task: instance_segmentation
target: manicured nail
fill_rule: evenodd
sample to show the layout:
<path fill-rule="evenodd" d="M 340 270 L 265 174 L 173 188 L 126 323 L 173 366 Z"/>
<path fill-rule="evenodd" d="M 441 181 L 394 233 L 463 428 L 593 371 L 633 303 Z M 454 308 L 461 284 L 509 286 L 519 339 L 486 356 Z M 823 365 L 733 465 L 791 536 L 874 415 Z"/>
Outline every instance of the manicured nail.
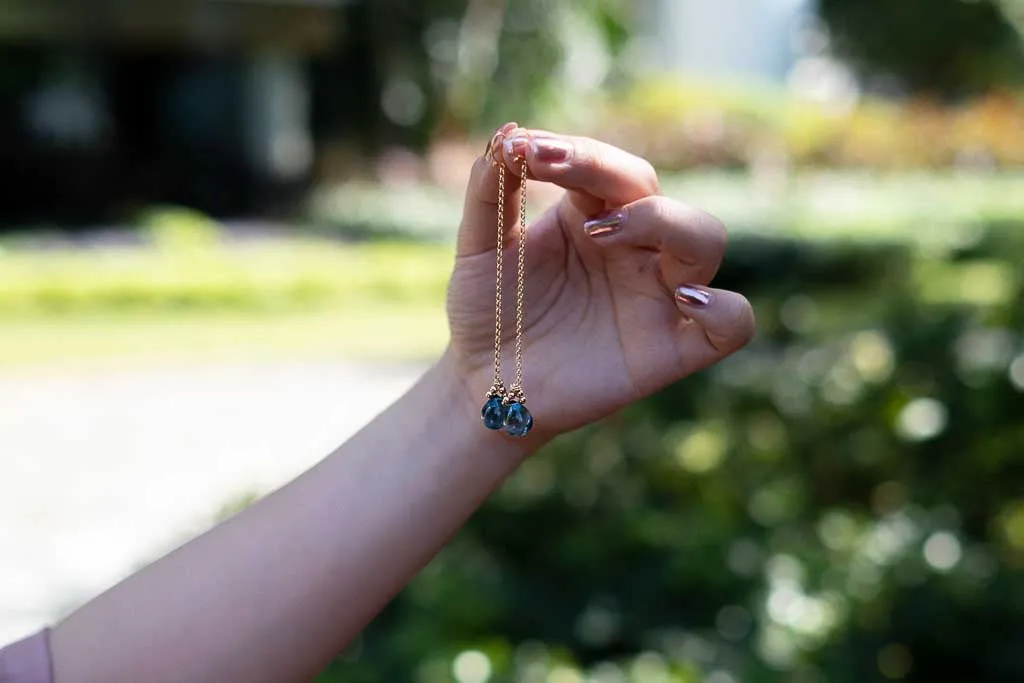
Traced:
<path fill-rule="evenodd" d="M 620 231 L 625 220 L 626 216 L 624 211 L 620 210 L 607 215 L 588 220 L 584 222 L 584 231 L 591 237 L 597 238 L 616 233 Z"/>
<path fill-rule="evenodd" d="M 488 141 L 484 156 L 489 160 L 493 160 L 498 147 L 502 144 L 505 136 L 512 131 L 518 128 L 518 124 L 514 122 L 508 122 L 502 126 L 493 134 L 492 138 Z"/>
<path fill-rule="evenodd" d="M 529 138 L 520 135 L 508 138 L 504 142 L 505 163 L 519 159 L 525 159 L 529 145 Z"/>
<path fill-rule="evenodd" d="M 534 138 L 531 142 L 535 160 L 552 164 L 565 162 L 570 158 L 572 151 L 572 147 L 567 143 L 556 139 L 548 138 Z"/>
<path fill-rule="evenodd" d="M 685 306 L 702 307 L 706 307 L 711 303 L 712 297 L 710 292 L 688 285 L 679 286 L 675 291 L 675 299 L 677 303 Z"/>

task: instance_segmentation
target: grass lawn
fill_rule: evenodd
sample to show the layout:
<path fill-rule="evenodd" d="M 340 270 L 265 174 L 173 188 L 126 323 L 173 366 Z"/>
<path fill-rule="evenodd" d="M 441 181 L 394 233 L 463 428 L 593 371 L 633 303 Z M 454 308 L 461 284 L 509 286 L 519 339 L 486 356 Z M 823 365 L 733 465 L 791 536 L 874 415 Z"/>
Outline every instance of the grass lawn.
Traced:
<path fill-rule="evenodd" d="M 9 250 L 0 257 L 0 366 L 76 362 L 103 359 L 191 359 L 318 354 L 378 359 L 406 359 L 436 356 L 448 340 L 443 298 L 453 256 L 446 246 L 382 243 L 352 245 L 304 237 L 238 246 L 210 245 L 185 249 L 134 248 L 64 251 Z"/>
<path fill-rule="evenodd" d="M 185 362 L 227 359 L 238 360 L 289 357 L 340 357 L 392 361 L 429 359 L 438 355 L 446 345 L 448 332 L 442 301 L 432 305 L 407 305 L 371 302 L 367 305 L 342 305 L 297 312 L 256 312 L 190 311 L 120 314 L 31 315 L 3 319 L 0 323 L 0 368 L 48 365 L 83 365 L 115 359 L 126 363 L 164 361 Z"/>

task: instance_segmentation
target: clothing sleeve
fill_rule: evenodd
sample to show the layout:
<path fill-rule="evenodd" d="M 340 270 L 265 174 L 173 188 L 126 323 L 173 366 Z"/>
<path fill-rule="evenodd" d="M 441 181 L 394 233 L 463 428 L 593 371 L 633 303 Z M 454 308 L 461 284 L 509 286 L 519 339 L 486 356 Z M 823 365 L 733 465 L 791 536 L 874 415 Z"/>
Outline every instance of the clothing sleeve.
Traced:
<path fill-rule="evenodd" d="M 0 649 L 0 683 L 53 683 L 52 668 L 49 639 L 49 628 Z"/>

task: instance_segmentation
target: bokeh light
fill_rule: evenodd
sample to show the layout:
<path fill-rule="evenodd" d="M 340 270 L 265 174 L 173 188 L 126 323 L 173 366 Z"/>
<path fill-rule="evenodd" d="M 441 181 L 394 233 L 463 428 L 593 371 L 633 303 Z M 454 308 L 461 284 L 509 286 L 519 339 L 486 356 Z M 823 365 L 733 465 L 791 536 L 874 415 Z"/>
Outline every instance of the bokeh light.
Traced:
<path fill-rule="evenodd" d="M 602 139 L 652 162 L 663 195 L 714 214 L 728 226 L 729 246 L 711 285 L 744 293 L 757 312 L 757 336 L 739 352 L 552 444 L 523 463 L 433 561 L 317 680 L 436 683 L 812 683 L 878 680 L 937 681 L 953 675 L 980 683 L 1024 680 L 1022 616 L 1011 596 L 1024 592 L 1024 504 L 1020 464 L 1024 407 L 1024 39 L 1024 10 L 1019 0 L 641 0 L 637 2 L 278 0 L 68 3 L 12 1 L 0 25 L 0 350 L 0 644 L 47 625 L 126 575 L 304 471 L 369 421 L 422 376 L 448 344 L 446 297 L 467 177 L 485 142 L 504 121 Z M 528 213 L 536 217 L 561 197 L 558 189 L 533 182 Z M 585 339 L 549 361 L 556 368 L 593 352 Z M 663 275 L 689 273 L 689 263 L 663 263 Z M 531 376 L 528 383 L 559 383 L 564 375 Z"/>

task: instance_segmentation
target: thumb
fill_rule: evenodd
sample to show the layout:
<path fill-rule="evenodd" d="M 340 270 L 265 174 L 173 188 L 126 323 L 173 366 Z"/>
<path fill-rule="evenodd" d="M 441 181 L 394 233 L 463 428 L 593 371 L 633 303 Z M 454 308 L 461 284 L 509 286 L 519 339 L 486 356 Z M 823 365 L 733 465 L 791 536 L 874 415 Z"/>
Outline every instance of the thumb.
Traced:
<path fill-rule="evenodd" d="M 495 249 L 497 238 L 499 188 L 504 190 L 504 231 L 506 235 L 515 228 L 518 212 L 519 190 L 521 182 L 520 176 L 504 167 L 501 149 L 505 138 L 518 129 L 518 124 L 510 122 L 498 129 L 492 137 L 483 153 L 473 165 L 467 187 L 462 220 L 457 239 L 457 256 L 468 256 L 482 253 Z"/>

